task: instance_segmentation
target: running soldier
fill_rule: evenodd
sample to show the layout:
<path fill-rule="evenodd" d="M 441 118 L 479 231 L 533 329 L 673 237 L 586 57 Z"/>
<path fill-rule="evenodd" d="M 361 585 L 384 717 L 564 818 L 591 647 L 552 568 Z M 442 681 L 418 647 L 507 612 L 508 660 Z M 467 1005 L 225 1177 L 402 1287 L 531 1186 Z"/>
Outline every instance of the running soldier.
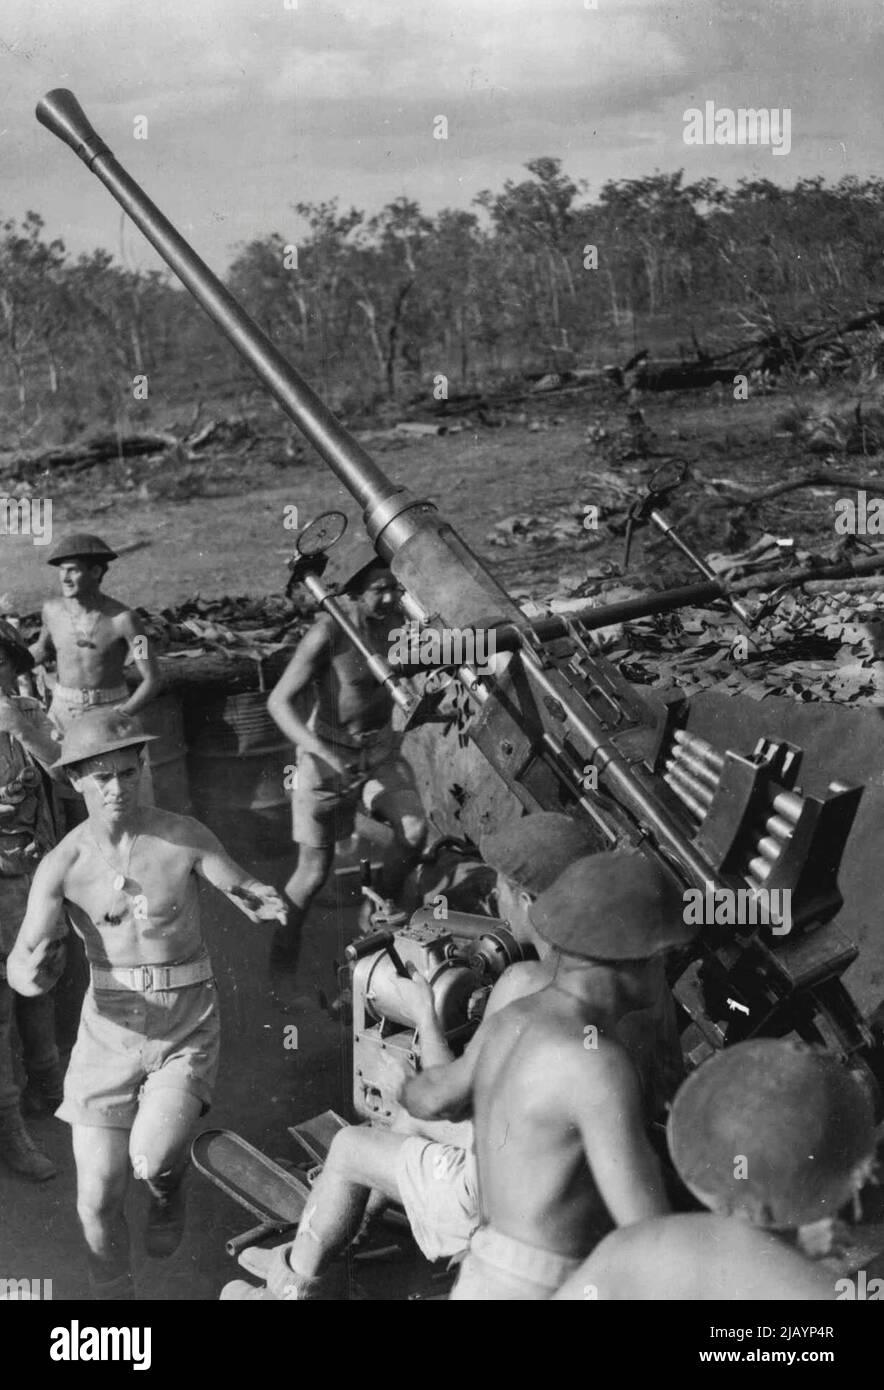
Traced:
<path fill-rule="evenodd" d="M 59 762 L 85 800 L 88 817 L 45 857 L 35 874 L 24 922 L 8 965 L 10 985 L 28 997 L 48 990 L 60 970 L 55 959 L 62 903 L 84 943 L 92 974 L 57 1116 L 71 1125 L 78 1186 L 78 1212 L 90 1254 L 90 1276 L 95 1298 L 134 1298 L 124 1206 L 130 1164 L 150 1193 L 145 1246 L 156 1258 L 174 1253 L 184 1232 L 183 1179 L 190 1128 L 209 1108 L 217 1071 L 220 1027 L 212 968 L 201 933 L 197 880 L 202 877 L 230 897 L 251 921 L 285 919 L 285 905 L 274 889 L 256 881 L 232 860 L 211 832 L 194 820 L 140 804 L 138 796 L 142 750 L 149 737 L 136 721 L 115 710 L 92 710 L 75 719 L 64 738 Z"/>

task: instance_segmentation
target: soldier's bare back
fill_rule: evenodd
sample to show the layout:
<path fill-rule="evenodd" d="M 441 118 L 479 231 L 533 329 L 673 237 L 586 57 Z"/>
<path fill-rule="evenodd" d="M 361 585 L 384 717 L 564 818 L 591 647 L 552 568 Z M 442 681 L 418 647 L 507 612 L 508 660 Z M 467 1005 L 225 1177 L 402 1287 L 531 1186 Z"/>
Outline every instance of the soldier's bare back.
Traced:
<path fill-rule="evenodd" d="M 606 1073 L 609 1047 L 622 1053 L 622 1047 L 601 1037 L 585 1003 L 550 987 L 510 1005 L 490 1021 L 476 1071 L 474 1094 L 475 1135 L 483 1220 L 502 1233 L 557 1253 L 577 1256 L 588 1249 L 613 1225 L 587 1163 L 583 1140 L 574 1115 L 575 1073 L 586 1090 L 593 1089 L 593 1072 Z M 587 1028 L 596 1027 L 596 1048 L 586 1050 Z"/>

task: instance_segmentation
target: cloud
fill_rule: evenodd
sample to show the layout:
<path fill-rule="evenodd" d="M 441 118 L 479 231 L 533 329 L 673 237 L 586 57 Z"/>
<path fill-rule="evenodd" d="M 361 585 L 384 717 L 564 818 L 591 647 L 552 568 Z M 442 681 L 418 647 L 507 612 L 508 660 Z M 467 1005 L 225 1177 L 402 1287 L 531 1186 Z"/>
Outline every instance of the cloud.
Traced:
<path fill-rule="evenodd" d="M 51 86 L 71 86 L 109 144 L 159 203 L 181 218 L 215 264 L 223 264 L 233 243 L 285 225 L 294 200 L 338 197 L 373 211 L 403 192 L 428 206 L 467 205 L 477 190 L 519 176 L 526 160 L 544 153 L 561 157 L 572 176 L 599 182 L 684 165 L 692 177 L 710 173 L 727 180 L 752 169 L 747 151 L 688 149 L 681 141 L 684 109 L 711 98 L 719 105 L 789 105 L 793 110 L 793 154 L 774 161 L 752 154 L 765 174 L 788 181 L 807 173 L 878 172 L 884 153 L 877 107 L 884 56 L 881 0 L 845 0 L 836 17 L 828 0 L 743 0 L 739 6 L 702 0 L 599 0 L 596 11 L 575 0 L 303 0 L 292 10 L 281 0 L 4 0 L 0 27 L 0 80 L 4 92 L 0 144 L 3 213 L 20 216 L 29 205 L 46 212 L 48 228 L 77 249 L 119 243 L 118 212 L 81 167 L 51 144 L 32 118 L 35 100 Z M 133 116 L 148 115 L 151 138 L 137 145 L 131 139 Z M 432 118 L 441 113 L 450 119 L 449 141 L 432 141 Z"/>

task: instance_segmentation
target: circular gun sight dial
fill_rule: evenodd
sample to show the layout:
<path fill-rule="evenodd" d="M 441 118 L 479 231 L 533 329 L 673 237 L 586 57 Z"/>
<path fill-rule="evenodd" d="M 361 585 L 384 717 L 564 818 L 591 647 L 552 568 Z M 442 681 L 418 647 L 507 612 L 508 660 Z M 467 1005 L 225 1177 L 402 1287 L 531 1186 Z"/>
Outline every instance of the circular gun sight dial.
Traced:
<path fill-rule="evenodd" d="M 321 514 L 306 526 L 297 538 L 296 544 L 298 553 L 303 556 L 310 556 L 330 550 L 340 539 L 348 526 L 347 517 L 340 511 L 331 511 Z"/>

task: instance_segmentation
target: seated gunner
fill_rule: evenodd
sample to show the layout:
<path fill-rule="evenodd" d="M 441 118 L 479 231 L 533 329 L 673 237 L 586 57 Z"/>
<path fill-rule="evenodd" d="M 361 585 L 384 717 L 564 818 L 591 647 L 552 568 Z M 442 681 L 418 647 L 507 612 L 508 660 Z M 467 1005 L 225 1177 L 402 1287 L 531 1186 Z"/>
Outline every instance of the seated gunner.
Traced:
<path fill-rule="evenodd" d="M 418 1122 L 401 1109 L 391 1129 L 349 1125 L 335 1135 L 322 1173 L 316 1183 L 296 1240 L 270 1251 L 252 1247 L 239 1256 L 243 1268 L 267 1281 L 266 1291 L 239 1280 L 226 1285 L 220 1297 L 227 1300 L 280 1298 L 304 1300 L 330 1298 L 332 1291 L 343 1293 L 344 1266 L 334 1263 L 358 1230 L 361 1237 L 390 1200 L 403 1204 L 416 1242 L 427 1260 L 457 1256 L 464 1251 L 479 1217 L 471 1123 Z M 532 901 L 571 863 L 600 847 L 592 828 L 560 813 L 536 812 L 509 824 L 498 834 L 482 837 L 481 858 L 497 872 L 498 910 L 522 945 L 537 944 L 526 915 Z M 435 1013 L 433 991 L 417 974 L 399 984 L 400 996 L 418 1031 L 423 1065 L 444 1065 L 455 1060 Z M 533 959 L 511 965 L 496 983 L 486 1004 L 485 1017 L 467 1047 L 477 1049 L 488 1020 L 509 1002 L 549 982 L 545 964 Z M 389 1059 L 395 1085 L 402 1086 L 407 1074 Z"/>
<path fill-rule="evenodd" d="M 334 1264 L 366 1212 L 372 1187 L 375 1214 L 378 1198 L 402 1201 L 421 1252 L 431 1259 L 462 1254 L 480 1218 L 471 1125 L 462 1123 L 449 1133 L 430 1119 L 415 1120 L 404 1112 L 391 1131 L 351 1125 L 337 1134 L 294 1243 L 272 1251 L 248 1250 L 240 1258 L 245 1268 L 267 1280 L 267 1290 L 258 1290 L 238 1280 L 226 1287 L 221 1298 L 278 1298 L 299 1300 L 331 1297 L 342 1290 L 343 1266 Z M 400 986 L 404 999 L 411 995 L 413 1014 L 420 1035 L 422 1061 L 439 1073 L 457 1073 L 475 1064 L 491 1021 L 512 1002 L 549 985 L 554 967 L 547 945 L 532 932 L 527 916 L 535 896 L 549 887 L 567 867 L 599 847 L 589 827 L 558 813 L 539 812 L 529 815 L 482 841 L 482 857 L 497 869 L 499 909 L 521 942 L 535 942 L 547 959 L 511 965 L 494 987 L 482 1022 L 460 1062 L 454 1060 L 434 1015 L 432 991 L 418 976 Z M 649 996 L 656 1005 L 661 977 L 648 967 Z"/>
<path fill-rule="evenodd" d="M 477 1056 L 463 1057 L 446 1068 L 431 1068 L 406 1083 L 402 1103 L 419 1118 L 457 1118 L 471 1108 L 474 1119 L 481 1220 L 451 1296 L 453 1300 L 539 1300 L 549 1298 L 609 1229 L 665 1213 L 669 1209 L 660 1168 L 646 1133 L 646 1116 L 638 1073 L 616 1030 L 620 1018 L 652 1005 L 658 985 L 656 958 L 671 948 L 687 944 L 694 934 L 683 921 L 681 896 L 657 864 L 630 850 L 584 858 L 567 869 L 530 909 L 530 923 L 551 948 L 549 985 L 505 1008 L 490 1021 Z"/>

